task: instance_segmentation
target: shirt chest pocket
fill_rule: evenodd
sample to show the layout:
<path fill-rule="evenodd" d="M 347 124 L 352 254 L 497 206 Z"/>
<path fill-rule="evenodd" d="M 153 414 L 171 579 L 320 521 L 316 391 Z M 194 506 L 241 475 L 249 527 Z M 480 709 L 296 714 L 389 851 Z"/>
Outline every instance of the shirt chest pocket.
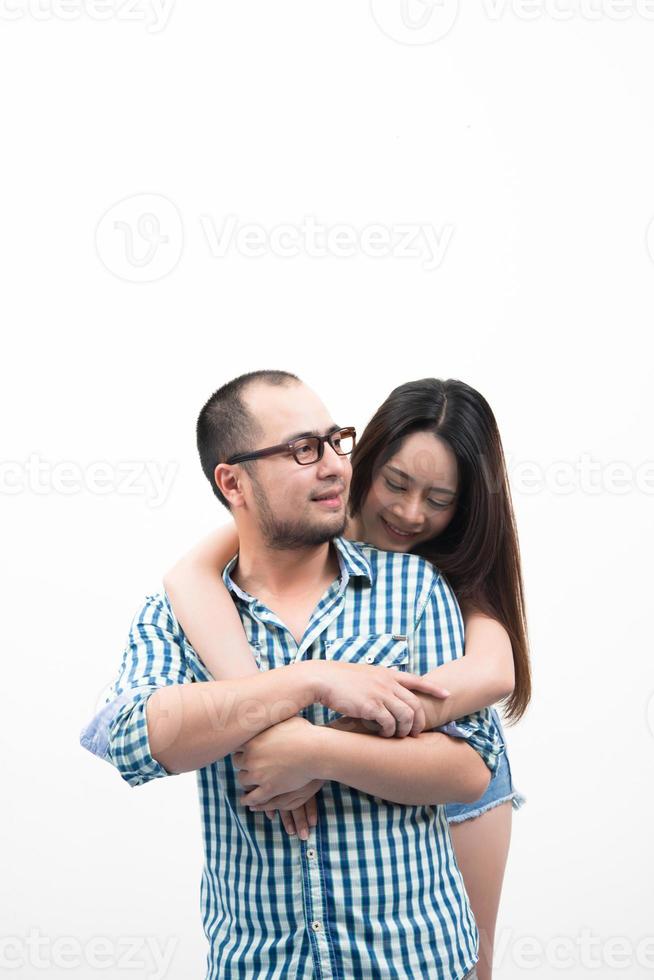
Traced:
<path fill-rule="evenodd" d="M 394 633 L 379 633 L 375 634 L 364 634 L 326 639 L 324 645 L 326 659 L 344 662 L 368 664 L 405 672 L 410 670 L 410 653 L 406 635 Z"/>

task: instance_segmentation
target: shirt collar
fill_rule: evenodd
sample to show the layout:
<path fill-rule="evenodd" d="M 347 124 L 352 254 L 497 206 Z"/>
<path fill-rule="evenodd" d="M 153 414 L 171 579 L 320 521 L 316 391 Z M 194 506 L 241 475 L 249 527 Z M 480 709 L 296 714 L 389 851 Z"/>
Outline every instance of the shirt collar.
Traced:
<path fill-rule="evenodd" d="M 359 577 L 366 578 L 372 585 L 373 579 L 371 565 L 356 543 L 347 540 L 342 537 L 334 537 L 332 541 L 336 549 L 341 573 L 341 579 L 346 585 L 350 578 Z M 237 561 L 238 553 L 227 564 L 223 570 L 222 578 L 226 588 L 249 604 L 255 602 L 256 598 L 243 590 L 234 582 L 231 576 L 231 572 Z"/>

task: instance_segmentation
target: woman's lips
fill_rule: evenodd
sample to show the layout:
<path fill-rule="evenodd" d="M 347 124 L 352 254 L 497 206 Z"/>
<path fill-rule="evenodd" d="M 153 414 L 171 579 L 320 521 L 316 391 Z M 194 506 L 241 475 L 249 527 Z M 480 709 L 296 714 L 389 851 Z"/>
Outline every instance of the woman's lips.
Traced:
<path fill-rule="evenodd" d="M 393 526 L 384 517 L 380 517 L 387 531 L 394 539 L 407 541 L 417 537 L 419 532 L 403 532 Z"/>

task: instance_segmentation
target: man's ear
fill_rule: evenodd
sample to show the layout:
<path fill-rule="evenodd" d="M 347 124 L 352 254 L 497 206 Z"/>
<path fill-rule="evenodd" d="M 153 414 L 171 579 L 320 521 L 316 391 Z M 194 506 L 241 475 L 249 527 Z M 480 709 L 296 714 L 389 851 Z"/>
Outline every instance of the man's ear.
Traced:
<path fill-rule="evenodd" d="M 243 471 L 237 464 L 231 465 L 224 463 L 216 464 L 214 471 L 214 480 L 218 488 L 230 505 L 231 508 L 241 507 L 245 504 L 245 499 L 243 489 Z"/>

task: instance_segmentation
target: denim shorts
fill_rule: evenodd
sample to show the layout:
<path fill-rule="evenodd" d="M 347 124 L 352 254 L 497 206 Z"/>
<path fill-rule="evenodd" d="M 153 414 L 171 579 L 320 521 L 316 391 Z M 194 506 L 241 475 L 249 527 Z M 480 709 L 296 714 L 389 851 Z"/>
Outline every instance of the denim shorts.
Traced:
<path fill-rule="evenodd" d="M 447 818 L 449 823 L 458 823 L 478 816 L 492 808 L 506 802 L 511 801 L 513 809 L 517 810 L 526 802 L 526 798 L 514 789 L 510 765 L 506 749 L 504 732 L 498 712 L 493 707 L 492 714 L 501 736 L 504 745 L 499 758 L 497 767 L 484 794 L 476 801 L 461 804 L 455 803 L 447 804 L 445 808 Z"/>

